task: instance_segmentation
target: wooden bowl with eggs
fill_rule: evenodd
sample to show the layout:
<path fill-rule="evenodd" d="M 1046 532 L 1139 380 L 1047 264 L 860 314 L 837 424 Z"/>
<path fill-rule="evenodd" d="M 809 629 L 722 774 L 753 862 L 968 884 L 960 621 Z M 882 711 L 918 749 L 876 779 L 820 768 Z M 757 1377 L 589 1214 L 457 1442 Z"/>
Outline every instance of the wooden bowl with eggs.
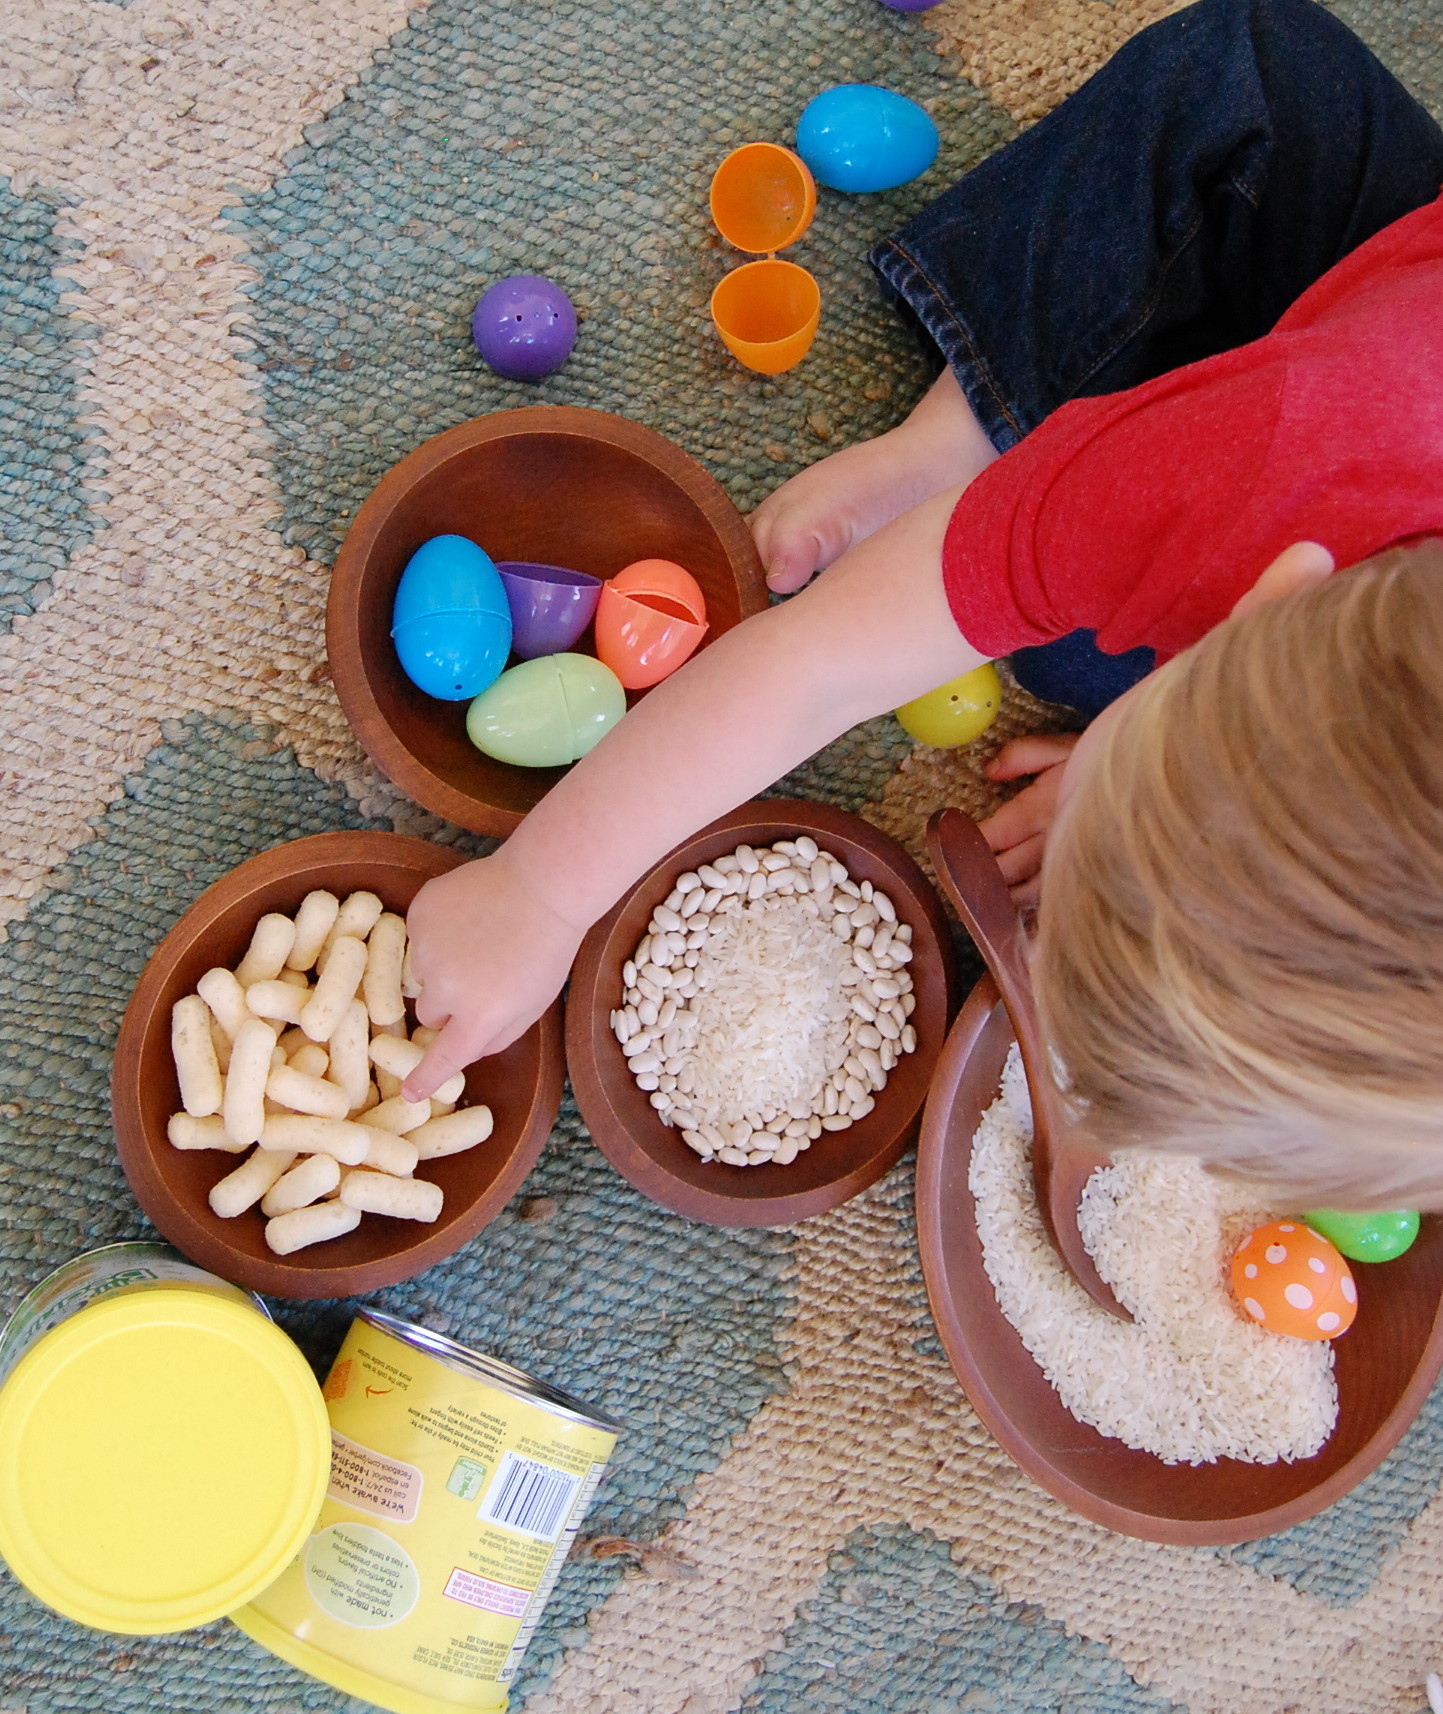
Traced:
<path fill-rule="evenodd" d="M 376 832 L 321 834 L 279 846 L 244 863 L 207 890 L 181 918 L 148 962 L 120 1024 L 112 1078 L 113 1123 L 122 1167 L 140 1206 L 160 1233 L 198 1265 L 251 1290 L 285 1298 L 335 1298 L 373 1291 L 415 1275 L 453 1253 L 478 1233 L 515 1194 L 542 1150 L 559 1108 L 563 1078 L 560 1009 L 556 1004 L 512 1046 L 467 1068 L 463 1105 L 489 1105 L 495 1122 L 490 1137 L 465 1152 L 423 1163 L 419 1175 L 442 1186 L 443 1211 L 433 1224 L 368 1213 L 353 1232 L 282 1257 L 269 1250 L 259 1209 L 221 1220 L 209 1207 L 208 1193 L 243 1157 L 215 1150 L 177 1150 L 167 1138 L 167 1122 L 181 1105 L 171 1045 L 171 1009 L 215 965 L 233 969 L 245 953 L 257 921 L 269 912 L 293 915 L 309 891 L 373 892 L 387 910 L 403 915 L 424 883 L 461 864 L 459 854 L 417 839 Z"/>
<path fill-rule="evenodd" d="M 748 526 L 720 486 L 685 453 L 654 431 L 623 418 L 582 408 L 541 406 L 501 412 L 457 426 L 424 443 L 388 473 L 362 506 L 337 556 L 327 603 L 327 645 L 332 677 L 344 712 L 362 747 L 385 775 L 417 804 L 472 832 L 504 838 L 564 771 L 510 765 L 476 750 L 465 733 L 466 701 L 437 701 L 414 686 L 401 669 L 390 635 L 392 610 L 401 574 L 412 554 L 427 540 L 446 533 L 468 537 L 496 561 L 537 561 L 608 580 L 635 561 L 658 557 L 684 565 L 704 591 L 708 628 L 703 646 L 767 604 L 766 586 Z"/>
<path fill-rule="evenodd" d="M 940 901 L 924 874 L 901 847 L 862 819 L 832 807 L 792 800 L 756 800 L 717 820 L 660 861 L 586 937 L 574 968 L 567 1003 L 567 1059 L 577 1103 L 595 1142 L 621 1174 L 662 1206 L 695 1220 L 722 1226 L 759 1227 L 784 1225 L 839 1206 L 882 1176 L 911 1144 L 953 1005 L 955 979 L 950 934 Z M 912 927 L 915 1052 L 902 1056 L 868 1114 L 846 1129 L 826 1132 L 792 1161 L 743 1167 L 701 1158 L 660 1118 L 633 1075 L 609 1019 L 621 1001 L 624 969 L 655 910 L 672 892 L 676 877 L 746 845 L 759 848 L 806 834 L 841 861 L 855 882 L 869 881 L 895 905 L 897 919 Z"/>
<path fill-rule="evenodd" d="M 1381 1265 L 1353 1264 L 1359 1304 L 1354 1324 L 1334 1346 L 1339 1407 L 1337 1424 L 1319 1452 L 1308 1458 L 1264 1464 L 1225 1458 L 1199 1465 L 1173 1464 L 1098 1432 L 1069 1413 L 1004 1315 L 985 1269 L 969 1175 L 974 1136 L 984 1113 L 997 1096 L 1013 1033 L 993 980 L 984 976 L 959 1013 L 938 1063 L 918 1143 L 917 1207 L 919 1247 L 933 1317 L 954 1372 L 979 1416 L 1016 1463 L 1053 1496 L 1091 1521 L 1123 1534 L 1174 1545 L 1219 1546 L 1253 1540 L 1294 1526 L 1339 1500 L 1380 1464 L 1416 1417 L 1443 1367 L 1443 1217 L 1425 1216 L 1416 1242 L 1402 1257 Z"/>

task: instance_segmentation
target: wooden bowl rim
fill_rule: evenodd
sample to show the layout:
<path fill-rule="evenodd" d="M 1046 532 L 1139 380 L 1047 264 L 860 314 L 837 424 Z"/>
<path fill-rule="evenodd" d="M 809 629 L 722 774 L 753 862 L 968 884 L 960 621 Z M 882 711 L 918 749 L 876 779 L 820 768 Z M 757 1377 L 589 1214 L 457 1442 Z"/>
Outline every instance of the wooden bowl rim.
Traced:
<path fill-rule="evenodd" d="M 1080 1484 L 1049 1458 L 1046 1446 L 1028 1434 L 1003 1405 L 977 1352 L 983 1346 L 970 1335 L 969 1322 L 1004 1320 L 990 1280 L 978 1265 L 975 1278 L 951 1281 L 944 1242 L 947 1217 L 941 1186 L 948 1159 L 951 1112 L 969 1059 L 994 1018 L 1011 1035 L 1000 996 L 990 976 L 984 974 L 963 1004 L 939 1059 L 921 1128 L 916 1183 L 917 1231 L 922 1268 L 933 1319 L 954 1375 L 985 1426 L 1013 1459 L 1043 1489 L 1084 1518 L 1120 1534 L 1173 1546 L 1230 1546 L 1278 1533 L 1317 1515 L 1353 1489 L 1391 1453 L 1419 1413 L 1443 1367 L 1443 1289 L 1419 1360 L 1392 1409 L 1353 1456 L 1313 1487 L 1283 1503 L 1217 1519 L 1178 1518 L 1140 1511 L 1113 1501 Z M 1126 1448 L 1127 1456 L 1170 1469 L 1148 1452 Z M 970 1193 L 964 1210 L 952 1209 L 952 1218 L 972 1218 Z M 959 1313 L 958 1298 L 965 1298 L 966 1314 Z M 1203 1471 L 1233 1462 L 1223 1459 Z"/>
<path fill-rule="evenodd" d="M 600 1074 L 595 1047 L 598 1040 L 613 1042 L 598 989 L 611 940 L 627 907 L 668 871 L 691 866 L 690 854 L 721 839 L 740 843 L 760 828 L 759 842 L 809 833 L 824 842 L 852 844 L 868 852 L 894 876 L 897 891 L 905 894 L 916 945 L 927 936 L 942 983 L 942 1036 L 955 1008 L 956 980 L 950 930 L 938 896 L 924 872 L 898 843 L 860 818 L 832 806 L 793 799 L 755 799 L 717 819 L 663 856 L 588 933 L 577 959 L 567 997 L 566 1050 L 574 1097 L 594 1142 L 620 1174 L 662 1207 L 700 1222 L 727 1227 L 781 1227 L 840 1206 L 881 1177 L 899 1159 L 915 1135 L 926 1096 L 925 1080 L 912 1110 L 894 1117 L 869 1154 L 848 1172 L 806 1190 L 770 1195 L 744 1194 L 700 1187 L 679 1178 L 633 1139 Z"/>
<path fill-rule="evenodd" d="M 692 500 L 716 534 L 734 574 L 742 619 L 767 607 L 768 595 L 759 558 L 748 525 L 721 485 L 686 452 L 656 431 L 624 417 L 584 407 L 539 405 L 500 411 L 466 421 L 428 439 L 387 471 L 362 505 L 343 540 L 331 576 L 326 611 L 326 643 L 332 681 L 345 718 L 366 753 L 386 777 L 416 803 L 475 834 L 503 838 L 521 822 L 521 813 L 465 794 L 430 768 L 400 741 L 373 693 L 361 643 L 360 572 L 393 510 L 418 482 L 488 442 L 520 436 L 550 435 L 598 441 L 638 458 L 657 471 Z"/>
<path fill-rule="evenodd" d="M 414 1277 L 466 1245 L 503 1209 L 532 1169 L 553 1127 L 561 1102 L 564 1072 L 560 1001 L 536 1023 L 538 1065 L 522 1131 L 502 1172 L 471 1205 L 434 1227 L 418 1226 L 416 1240 L 402 1250 L 374 1261 L 333 1267 L 301 1266 L 284 1257 L 254 1258 L 236 1250 L 189 1210 L 157 1167 L 146 1132 L 141 1095 L 141 1040 L 175 967 L 210 929 L 260 889 L 294 874 L 308 874 L 316 886 L 325 867 L 374 863 L 434 878 L 467 861 L 458 853 L 419 838 L 363 829 L 314 835 L 278 845 L 243 862 L 206 889 L 175 923 L 148 960 L 124 1013 L 117 1039 L 111 1077 L 112 1121 L 121 1167 L 140 1207 L 162 1236 L 198 1264 L 250 1290 L 281 1298 L 339 1298 L 369 1293 Z"/>

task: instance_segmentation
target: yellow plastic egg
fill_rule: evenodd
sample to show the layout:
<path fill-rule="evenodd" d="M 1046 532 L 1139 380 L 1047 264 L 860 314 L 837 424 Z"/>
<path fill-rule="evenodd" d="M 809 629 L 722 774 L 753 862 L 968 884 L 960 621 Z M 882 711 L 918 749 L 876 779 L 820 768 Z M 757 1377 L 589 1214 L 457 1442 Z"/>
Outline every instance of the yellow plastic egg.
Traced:
<path fill-rule="evenodd" d="M 1001 682 L 994 666 L 988 663 L 896 709 L 896 717 L 907 733 L 918 742 L 934 747 L 956 747 L 969 743 L 988 729 L 995 719 L 1000 708 L 1002 689 Z"/>

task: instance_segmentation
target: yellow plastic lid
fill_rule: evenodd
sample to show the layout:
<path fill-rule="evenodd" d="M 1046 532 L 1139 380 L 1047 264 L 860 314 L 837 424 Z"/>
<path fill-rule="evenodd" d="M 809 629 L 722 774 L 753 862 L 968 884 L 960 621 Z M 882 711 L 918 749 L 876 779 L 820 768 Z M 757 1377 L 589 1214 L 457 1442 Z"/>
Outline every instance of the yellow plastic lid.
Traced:
<path fill-rule="evenodd" d="M 308 1536 L 324 1496 L 330 1467 L 330 1432 L 321 1391 L 307 1363 L 287 1336 L 249 1307 L 192 1289 L 159 1287 L 93 1304 L 48 1334 L 21 1360 L 0 1392 L 0 1553 L 31 1593 L 72 1620 L 103 1630 L 144 1635 L 184 1630 L 213 1620 L 252 1598 L 277 1577 Z"/>

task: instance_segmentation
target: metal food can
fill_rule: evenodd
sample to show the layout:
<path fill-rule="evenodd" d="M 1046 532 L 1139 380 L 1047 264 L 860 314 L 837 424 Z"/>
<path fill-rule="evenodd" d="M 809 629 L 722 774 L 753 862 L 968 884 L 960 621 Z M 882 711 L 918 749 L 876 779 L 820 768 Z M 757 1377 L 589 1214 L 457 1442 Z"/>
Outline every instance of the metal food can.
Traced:
<path fill-rule="evenodd" d="M 354 1321 L 324 1387 L 332 1434 L 331 1482 L 316 1525 L 302 1551 L 275 1583 L 230 1617 L 253 1641 L 335 1687 L 399 1714 L 458 1714 L 458 1710 L 502 1710 L 532 1634 L 614 1449 L 620 1425 L 523 1372 L 425 1329 L 368 1309 Z"/>
<path fill-rule="evenodd" d="M 0 1333 L 0 1553 L 31 1592 L 67 1617 L 102 1630 L 143 1635 L 184 1630 L 220 1617 L 268 1587 L 303 1543 L 321 1501 L 328 1472 L 328 1426 L 322 1397 L 307 1363 L 254 1295 L 189 1263 L 166 1244 L 139 1242 L 112 1245 L 83 1255 L 52 1273 L 23 1300 Z"/>

